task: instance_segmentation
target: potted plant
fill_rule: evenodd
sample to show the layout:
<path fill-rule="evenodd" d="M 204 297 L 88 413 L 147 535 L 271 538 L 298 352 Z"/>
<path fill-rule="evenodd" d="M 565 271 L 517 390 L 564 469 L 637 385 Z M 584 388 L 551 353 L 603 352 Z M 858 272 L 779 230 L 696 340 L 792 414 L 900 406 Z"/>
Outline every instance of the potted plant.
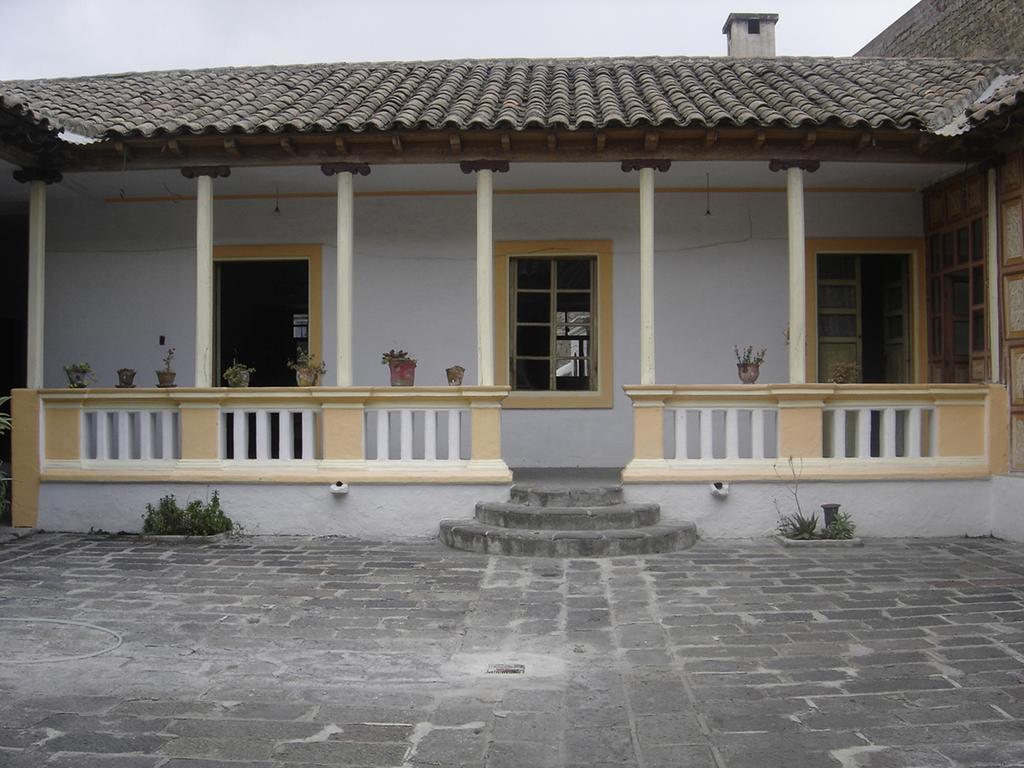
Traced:
<path fill-rule="evenodd" d="M 223 377 L 227 382 L 230 387 L 248 387 L 250 382 L 250 377 L 255 369 L 237 361 L 237 359 L 233 359 L 232 365 L 227 368 L 223 373 Z"/>
<path fill-rule="evenodd" d="M 759 367 L 765 358 L 766 348 L 754 353 L 752 345 L 748 345 L 742 350 L 737 346 L 733 345 L 737 361 L 737 372 L 741 381 L 746 384 L 750 384 L 755 383 L 759 375 Z"/>
<path fill-rule="evenodd" d="M 121 368 L 117 370 L 118 383 L 116 386 L 119 388 L 134 388 L 134 378 L 136 374 L 136 370 L 131 368 Z"/>
<path fill-rule="evenodd" d="M 78 362 L 64 366 L 64 371 L 67 377 L 69 388 L 84 388 L 88 386 L 88 381 L 95 381 L 90 364 L 86 362 Z"/>
<path fill-rule="evenodd" d="M 392 349 L 382 354 L 382 364 L 388 364 L 390 372 L 390 386 L 413 386 L 417 361 L 411 358 L 408 353 L 403 350 Z"/>
<path fill-rule="evenodd" d="M 455 365 L 446 369 L 447 382 L 449 386 L 462 386 L 465 368 L 459 365 Z"/>
<path fill-rule="evenodd" d="M 299 346 L 296 353 L 296 360 L 288 362 L 288 367 L 296 373 L 296 382 L 298 386 L 316 386 L 319 378 L 327 372 L 324 362 L 316 360 L 316 356 Z"/>
<path fill-rule="evenodd" d="M 166 356 L 162 358 L 164 364 L 164 368 L 156 371 L 159 387 L 167 388 L 175 386 L 174 382 L 177 373 L 171 367 L 176 348 L 169 347 Z"/>

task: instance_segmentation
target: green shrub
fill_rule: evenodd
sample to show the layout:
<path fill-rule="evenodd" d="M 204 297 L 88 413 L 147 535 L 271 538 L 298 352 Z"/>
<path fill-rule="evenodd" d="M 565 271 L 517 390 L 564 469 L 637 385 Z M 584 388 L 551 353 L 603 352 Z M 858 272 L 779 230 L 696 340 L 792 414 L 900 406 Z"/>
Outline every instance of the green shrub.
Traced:
<path fill-rule="evenodd" d="M 150 504 L 146 504 L 146 513 L 143 517 L 144 521 L 143 533 L 155 535 L 167 535 L 208 536 L 230 531 L 234 529 L 234 523 L 221 509 L 218 492 L 214 491 L 208 504 L 198 500 L 190 501 L 184 509 L 179 506 L 173 494 L 162 497 L 156 507 Z"/>
<path fill-rule="evenodd" d="M 789 515 L 781 516 L 777 528 L 779 534 L 786 538 L 792 539 L 805 540 L 820 538 L 818 531 L 818 517 L 813 513 L 809 516 L 805 516 L 799 511 Z"/>
<path fill-rule="evenodd" d="M 822 536 L 827 539 L 853 539 L 856 527 L 850 515 L 845 512 L 839 512 L 835 517 L 830 525 L 824 529 Z"/>

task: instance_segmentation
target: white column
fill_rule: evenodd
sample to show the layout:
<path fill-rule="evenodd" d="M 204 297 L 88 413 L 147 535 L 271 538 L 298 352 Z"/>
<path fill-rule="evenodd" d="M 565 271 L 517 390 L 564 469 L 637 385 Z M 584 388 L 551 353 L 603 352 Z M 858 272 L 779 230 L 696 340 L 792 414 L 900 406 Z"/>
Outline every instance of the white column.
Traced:
<path fill-rule="evenodd" d="M 196 277 L 195 370 L 194 386 L 208 387 L 214 384 L 213 377 L 213 222 L 213 181 L 210 175 L 197 175 Z"/>
<path fill-rule="evenodd" d="M 46 182 L 33 179 L 30 183 L 29 208 L 28 282 L 27 323 L 27 352 L 26 385 L 29 389 L 37 389 L 43 387 L 43 358 L 45 281 Z"/>
<path fill-rule="evenodd" d="M 996 168 L 990 168 L 987 173 L 987 195 L 988 201 L 986 257 L 987 291 L 986 297 L 988 324 L 988 335 L 990 355 L 990 382 L 1001 382 L 1000 360 L 999 295 L 999 262 L 998 258 L 999 214 L 996 175 Z"/>
<path fill-rule="evenodd" d="M 641 355 L 641 384 L 655 384 L 654 305 L 654 168 L 641 168 L 639 172 L 640 178 L 639 190 L 640 194 L 640 281 L 641 293 L 640 302 L 641 324 L 640 351 Z"/>
<path fill-rule="evenodd" d="M 352 286 L 354 257 L 353 244 L 353 173 L 343 171 L 337 173 L 337 268 L 336 291 L 336 365 L 337 386 L 346 387 L 353 385 L 353 290 Z"/>
<path fill-rule="evenodd" d="M 476 170 L 477 186 L 477 352 L 478 382 L 480 386 L 489 386 L 494 384 L 494 316 L 493 293 L 493 172 L 488 169 Z"/>
<path fill-rule="evenodd" d="M 795 384 L 806 383 L 806 296 L 804 200 L 803 169 L 791 167 L 787 169 L 787 197 L 788 219 L 789 265 L 789 382 Z"/>

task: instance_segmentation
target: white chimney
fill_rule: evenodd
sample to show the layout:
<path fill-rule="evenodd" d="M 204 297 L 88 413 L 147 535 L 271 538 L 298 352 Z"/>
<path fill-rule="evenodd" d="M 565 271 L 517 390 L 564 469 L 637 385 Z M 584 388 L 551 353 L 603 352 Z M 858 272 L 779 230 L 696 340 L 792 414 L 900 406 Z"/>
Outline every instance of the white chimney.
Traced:
<path fill-rule="evenodd" d="M 779 18 L 779 14 L 749 13 L 730 13 L 721 32 L 727 36 L 729 57 L 744 58 L 775 58 L 775 27 Z"/>

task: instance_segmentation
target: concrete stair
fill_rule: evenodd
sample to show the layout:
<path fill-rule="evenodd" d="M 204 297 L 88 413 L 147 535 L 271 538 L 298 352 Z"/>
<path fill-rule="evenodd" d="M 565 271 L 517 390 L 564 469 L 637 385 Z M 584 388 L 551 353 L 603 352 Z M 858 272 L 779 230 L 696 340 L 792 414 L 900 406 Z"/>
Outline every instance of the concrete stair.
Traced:
<path fill-rule="evenodd" d="M 517 486 L 512 488 L 510 502 L 479 502 L 473 520 L 444 520 L 440 526 L 441 540 L 450 547 L 480 553 L 540 557 L 595 557 L 654 554 L 675 551 L 693 546 L 697 538 L 695 525 L 689 522 L 660 524 L 660 508 L 658 504 L 625 502 L 620 486 L 585 487 Z"/>

